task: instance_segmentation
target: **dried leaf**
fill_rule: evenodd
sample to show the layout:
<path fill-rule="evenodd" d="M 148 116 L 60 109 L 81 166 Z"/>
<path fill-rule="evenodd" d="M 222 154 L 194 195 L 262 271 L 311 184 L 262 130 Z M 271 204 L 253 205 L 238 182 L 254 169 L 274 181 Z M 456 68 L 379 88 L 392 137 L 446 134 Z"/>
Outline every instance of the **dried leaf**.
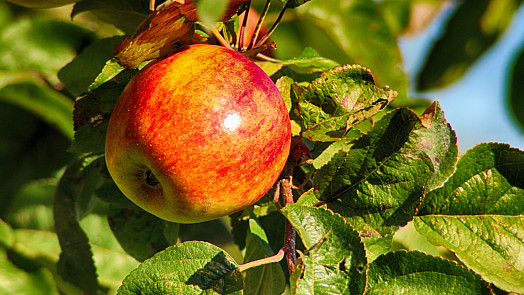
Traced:
<path fill-rule="evenodd" d="M 190 1 L 187 1 L 182 4 L 178 2 L 171 3 L 154 12 L 137 30 L 134 35 L 126 39 L 115 47 L 115 55 L 119 63 L 123 66 L 129 68 L 137 68 L 142 62 L 167 55 L 176 43 L 188 43 L 193 34 L 196 17 L 196 5 Z"/>
<path fill-rule="evenodd" d="M 195 23 L 198 19 L 196 5 L 194 1 L 186 0 L 176 0 L 162 5 L 145 20 L 139 27 L 133 36 L 126 39 L 115 47 L 115 55 L 120 65 L 129 68 L 137 68 L 142 62 L 162 57 L 168 55 L 177 44 L 181 45 L 190 42 L 195 30 Z M 241 5 L 246 1 L 242 0 L 230 0 L 224 16 L 219 21 L 226 21 L 236 14 Z"/>

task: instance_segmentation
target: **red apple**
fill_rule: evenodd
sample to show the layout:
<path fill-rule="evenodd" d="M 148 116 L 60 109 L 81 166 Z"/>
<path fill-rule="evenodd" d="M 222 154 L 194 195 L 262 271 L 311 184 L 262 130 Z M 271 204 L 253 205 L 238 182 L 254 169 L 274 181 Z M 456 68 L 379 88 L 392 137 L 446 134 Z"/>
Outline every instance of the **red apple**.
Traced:
<path fill-rule="evenodd" d="M 235 51 L 214 45 L 191 45 L 179 49 L 164 59 L 153 62 L 140 71 L 128 84 L 115 107 L 110 120 L 106 138 L 106 159 L 109 172 L 117 185 L 126 196 L 143 209 L 161 218 L 178 223 L 194 223 L 218 218 L 238 211 L 254 203 L 268 191 L 277 179 L 288 157 L 291 137 L 289 116 L 279 91 L 269 77 L 255 64 Z"/>

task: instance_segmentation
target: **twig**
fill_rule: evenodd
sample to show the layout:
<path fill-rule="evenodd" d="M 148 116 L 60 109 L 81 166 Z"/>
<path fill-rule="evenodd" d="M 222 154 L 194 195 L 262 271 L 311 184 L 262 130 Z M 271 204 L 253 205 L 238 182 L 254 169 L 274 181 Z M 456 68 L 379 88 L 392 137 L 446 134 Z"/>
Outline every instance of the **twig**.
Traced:
<path fill-rule="evenodd" d="M 292 177 L 293 171 L 295 164 L 292 158 L 293 157 L 289 157 L 279 178 L 280 179 L 277 183 L 274 199 L 275 203 L 277 207 L 281 208 L 279 201 L 279 198 L 280 192 L 284 198 L 285 205 L 284 206 L 290 203 L 294 203 L 291 185 L 292 183 Z M 285 249 L 286 260 L 288 265 L 288 269 L 290 274 L 292 273 L 295 267 L 296 261 L 296 250 L 295 245 L 296 234 L 295 230 L 291 224 L 287 219 L 285 222 L 285 228 L 284 245 L 283 249 Z M 292 145 L 291 149 L 294 147 Z"/>
<path fill-rule="evenodd" d="M 285 223 L 286 228 L 285 231 L 284 244 L 284 248 L 287 249 L 286 254 L 286 258 L 288 265 L 288 269 L 290 274 L 292 273 L 295 267 L 296 259 L 295 241 L 296 237 L 296 233 L 294 228 L 287 219 Z M 291 175 L 287 175 L 287 177 L 281 180 L 280 184 L 282 189 L 282 194 L 285 200 L 285 204 L 294 203 L 291 186 L 292 179 Z M 292 169 L 290 173 L 292 174 Z M 288 166 L 288 164 L 285 165 Z"/>
<path fill-rule="evenodd" d="M 279 180 L 276 184 L 274 196 L 273 200 L 276 206 L 279 210 L 283 208 L 282 207 L 279 200 L 280 198 L 280 189 L 281 187 L 280 182 Z"/>
<path fill-rule="evenodd" d="M 286 253 L 286 259 L 288 266 L 289 274 L 292 274 L 294 270 L 296 262 L 296 246 L 295 242 L 296 236 L 296 232 L 294 228 L 287 219 L 286 221 L 285 238 L 285 242 L 284 247 L 286 250 L 285 255 Z"/>
<path fill-rule="evenodd" d="M 262 27 L 262 25 L 267 14 L 268 13 L 271 0 L 267 0 L 263 10 L 257 24 L 254 34 L 253 34 L 249 44 L 248 47 L 248 49 L 252 49 L 254 46 L 258 37 L 260 31 Z"/>
<path fill-rule="evenodd" d="M 278 16 L 275 22 L 271 28 L 266 35 L 261 38 L 262 39 L 258 41 L 254 47 L 259 47 L 265 43 L 276 29 L 282 18 L 287 8 L 287 5 L 285 5 Z"/>
<path fill-rule="evenodd" d="M 249 16 L 249 12 L 251 3 L 249 0 L 247 3 L 246 9 L 244 12 L 244 16 L 243 21 L 240 28 L 239 32 L 239 36 L 237 40 L 238 45 L 237 47 L 241 52 L 244 48 L 244 39 L 247 22 Z"/>
<path fill-rule="evenodd" d="M 242 272 L 251 268 L 267 264 L 274 263 L 278 262 L 282 260 L 286 251 L 285 248 L 281 248 L 278 253 L 272 256 L 256 260 L 239 265 L 238 269 L 241 273 Z"/>

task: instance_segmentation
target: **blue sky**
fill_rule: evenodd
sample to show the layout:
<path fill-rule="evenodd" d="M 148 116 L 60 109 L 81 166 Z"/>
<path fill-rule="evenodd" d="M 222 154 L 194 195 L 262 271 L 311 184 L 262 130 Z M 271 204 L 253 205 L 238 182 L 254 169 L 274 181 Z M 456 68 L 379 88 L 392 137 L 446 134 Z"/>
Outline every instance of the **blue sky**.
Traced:
<path fill-rule="evenodd" d="M 524 44 L 524 7 L 521 7 L 516 13 L 508 30 L 495 46 L 485 53 L 461 80 L 444 89 L 422 93 L 422 97 L 439 101 L 445 113 L 446 118 L 456 132 L 461 153 L 481 142 L 500 142 L 507 143 L 516 148 L 524 150 L 524 135 L 513 123 L 505 106 L 505 86 L 511 62 L 515 55 Z M 433 41 L 439 36 L 442 22 L 448 12 L 443 12 L 439 18 L 423 32 L 417 36 L 409 39 L 402 39 L 400 44 L 404 57 L 405 67 L 410 77 L 414 76 L 424 61 L 425 56 Z"/>

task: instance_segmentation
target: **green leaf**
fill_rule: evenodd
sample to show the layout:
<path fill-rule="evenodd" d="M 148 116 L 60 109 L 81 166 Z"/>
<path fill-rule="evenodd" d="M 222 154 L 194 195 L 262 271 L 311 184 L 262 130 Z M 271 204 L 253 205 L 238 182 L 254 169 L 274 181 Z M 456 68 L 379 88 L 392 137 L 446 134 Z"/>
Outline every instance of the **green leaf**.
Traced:
<path fill-rule="evenodd" d="M 116 293 L 122 282 L 129 273 L 139 265 L 139 263 L 129 255 L 109 249 L 95 245 L 92 245 L 95 263 L 99 277 L 101 286 L 109 290 L 110 291 L 104 294 L 116 294 Z"/>
<path fill-rule="evenodd" d="M 123 83 L 127 83 L 132 76 L 138 72 L 135 70 L 127 70 L 123 67 L 113 58 L 107 61 L 101 71 L 91 84 L 89 85 L 88 90 L 92 92 L 101 86 L 108 82 L 112 82 L 111 80 L 117 76 L 117 75 L 127 73 L 129 76 L 129 78 L 119 78 L 119 80 L 113 82 Z"/>
<path fill-rule="evenodd" d="M 95 191 L 95 195 L 101 200 L 111 205 L 122 208 L 126 208 L 131 209 L 136 208 L 136 205 L 124 195 L 116 185 L 109 174 L 109 173 L 105 168 L 102 172 L 104 179 L 104 183 L 98 187 Z"/>
<path fill-rule="evenodd" d="M 42 178 L 56 177 L 56 172 L 61 169 L 71 161 L 73 155 L 65 151 L 70 144 L 70 140 L 61 133 L 21 107 L 0 101 L 0 125 L 6 128 L 0 128 L 0 157 L 1 161 L 0 170 L 0 179 L 9 180 L 3 182 L 0 188 L 0 207 L 0 213 L 3 217 L 9 209 L 10 203 L 14 202 L 18 191 L 29 181 Z"/>
<path fill-rule="evenodd" d="M 56 287 L 53 283 L 52 275 L 45 269 L 41 268 L 30 272 L 22 269 L 8 260 L 7 255 L 4 250 L 5 249 L 0 248 L 0 292 L 3 294 L 28 294 L 41 295 L 58 294 Z"/>
<path fill-rule="evenodd" d="M 66 169 L 58 184 L 54 205 L 55 227 L 62 251 L 57 265 L 57 269 L 60 276 L 82 289 L 87 294 L 96 294 L 99 285 L 97 279 L 96 270 L 92 256 L 92 251 L 87 236 L 80 226 L 79 219 L 86 214 L 84 207 L 89 201 L 95 189 L 100 176 L 99 172 L 104 163 L 104 158 L 99 156 L 89 156 L 72 162 Z"/>
<path fill-rule="evenodd" d="M 384 237 L 363 237 L 361 238 L 364 244 L 366 251 L 366 255 L 368 263 L 372 262 L 383 254 L 391 252 L 392 248 L 393 234 L 390 234 Z"/>
<path fill-rule="evenodd" d="M 374 71 L 378 85 L 388 85 L 399 93 L 399 98 L 405 99 L 407 95 L 407 76 L 402 69 L 402 59 L 396 37 L 391 31 L 376 1 L 370 0 L 352 1 L 348 2 L 335 0 L 325 0 L 321 1 L 312 1 L 297 9 L 297 15 L 309 21 L 300 23 L 300 31 L 306 32 L 302 38 L 309 41 L 304 45 L 319 49 L 330 45 L 335 47 L 346 56 L 334 55 L 324 55 L 332 58 L 343 59 L 340 63 L 354 63 L 366 66 Z M 327 36 L 327 40 L 319 39 L 317 35 Z M 332 43 L 327 46 L 326 41 Z"/>
<path fill-rule="evenodd" d="M 524 85 L 520 82 L 524 80 L 524 46 L 520 52 L 517 56 L 513 63 L 508 79 L 506 97 L 509 110 L 512 115 L 513 120 L 517 123 L 516 125 L 520 127 L 521 131 L 524 132 Z"/>
<path fill-rule="evenodd" d="M 118 291 L 119 295 L 130 294 L 189 294 L 242 294 L 243 284 L 241 274 L 238 270 L 238 266 L 230 256 L 221 249 L 209 243 L 196 241 L 189 241 L 178 245 L 170 247 L 142 263 L 137 269 L 133 270 L 123 282 Z"/>
<path fill-rule="evenodd" d="M 92 32 L 67 22 L 63 22 L 54 20 L 21 18 L 21 19 L 2 28 L 0 32 L 0 69 L 15 71 L 36 71 L 42 73 L 44 77 L 52 83 L 59 83 L 56 74 L 64 65 L 70 61 L 83 46 L 92 42 L 96 38 Z"/>
<path fill-rule="evenodd" d="M 164 230 L 166 226 L 166 222 L 144 211 L 137 207 L 133 209 L 123 208 L 111 207 L 108 217 L 109 224 L 113 233 L 125 251 L 139 261 L 143 261 L 151 257 L 156 253 L 170 246 L 164 235 Z"/>
<path fill-rule="evenodd" d="M 427 238 L 418 232 L 415 227 L 413 221 L 410 221 L 407 225 L 396 231 L 393 238 L 392 249 L 395 250 L 400 250 L 400 249 L 412 251 L 419 251 L 429 255 L 441 257 L 446 258 L 450 260 L 456 260 L 456 256 L 452 252 L 447 249 L 443 247 L 436 246 L 429 242 Z M 417 217 L 414 217 L 415 220 Z"/>
<path fill-rule="evenodd" d="M 306 127 L 302 135 L 306 138 L 313 141 L 334 141 L 344 136 L 352 126 L 376 114 L 396 97 L 396 93 L 388 88 L 380 88 L 376 87 L 370 71 L 359 66 L 340 66 L 323 73 L 321 77 L 313 82 L 299 94 L 299 112 Z"/>
<path fill-rule="evenodd" d="M 57 274 L 56 262 L 58 261 L 60 253 L 60 246 L 56 234 L 51 232 L 34 230 L 18 229 L 14 232 L 16 239 L 16 243 L 10 252 L 26 262 L 24 264 L 27 270 L 31 264 L 34 268 L 46 268 L 51 272 L 54 283 L 60 292 L 60 294 L 82 294 L 82 291 L 68 283 L 63 281 Z M 137 267 L 138 262 L 129 256 L 106 248 L 100 247 L 96 245 L 92 245 L 94 259 L 100 279 L 100 283 L 104 289 L 108 289 L 114 292 L 107 292 L 114 294 L 124 278 L 131 270 Z M 90 224 L 89 230 L 94 231 L 99 234 L 100 227 L 92 227 L 96 224 Z M 28 294 L 23 292 L 20 294 Z"/>
<path fill-rule="evenodd" d="M 434 170 L 433 176 L 426 186 L 426 192 L 441 185 L 454 172 L 458 157 L 458 150 L 456 134 L 452 129 L 449 123 L 445 120 L 443 112 L 438 102 L 435 102 L 427 108 L 420 117 L 422 127 L 413 132 L 419 137 L 418 148 L 426 154 L 427 154 L 432 163 Z"/>
<path fill-rule="evenodd" d="M 424 235 L 434 244 L 443 246 L 453 251 L 456 255 L 466 266 L 482 276 L 484 280 L 494 284 L 498 287 L 509 292 L 524 293 L 524 266 L 522 256 L 524 252 L 524 216 L 481 215 L 461 216 L 428 215 L 414 218 L 414 223 L 417 230 Z"/>
<path fill-rule="evenodd" d="M 16 195 L 12 202 L 7 215 L 5 215 L 5 220 L 15 228 L 21 228 L 54 231 L 54 223 L 52 205 L 57 183 L 56 179 L 52 178 L 50 179 L 43 179 L 27 182 Z"/>
<path fill-rule="evenodd" d="M 524 152 L 510 147 L 505 144 L 489 143 L 479 145 L 467 151 L 458 161 L 455 172 L 451 177 L 442 187 L 428 193 L 417 215 L 439 214 L 454 215 L 500 214 L 505 215 L 517 215 L 524 214 L 524 183 L 523 179 L 524 171 Z"/>
<path fill-rule="evenodd" d="M 328 70 L 337 66 L 339 66 L 339 63 L 333 60 L 323 57 L 314 49 L 310 47 L 306 47 L 300 54 L 295 57 L 291 59 L 287 60 L 278 61 L 278 64 L 285 65 L 293 65 L 304 68 L 308 68 L 310 71 L 315 70 Z"/>
<path fill-rule="evenodd" d="M 250 234 L 249 227 L 249 222 L 252 213 L 255 216 L 259 222 L 258 224 L 262 227 L 266 235 L 268 243 L 272 250 L 272 253 L 276 253 L 281 249 L 285 233 L 285 218 L 273 204 L 269 205 L 272 201 L 267 204 L 261 205 L 254 205 L 251 213 L 248 209 L 238 212 L 230 216 L 231 228 L 232 226 L 231 232 L 235 242 L 238 246 L 240 250 L 244 250 L 246 247 L 246 243 Z"/>
<path fill-rule="evenodd" d="M 398 36 L 405 32 L 410 24 L 412 11 L 412 5 L 416 5 L 420 1 L 404 0 L 386 0 L 375 2 L 377 8 L 387 24 L 391 31 L 395 36 Z"/>
<path fill-rule="evenodd" d="M 443 295 L 466 294 L 476 295 L 481 294 L 492 294 L 488 288 L 488 284 L 481 280 L 479 276 L 453 262 L 424 254 L 420 252 L 408 252 L 400 251 L 386 254 L 379 257 L 369 266 L 368 277 L 368 283 L 365 294 L 439 294 Z"/>
<path fill-rule="evenodd" d="M 458 161 L 455 172 L 443 186 L 428 193 L 417 215 L 426 215 L 415 219 L 416 230 L 426 236 L 434 245 L 441 245 L 453 251 L 463 263 L 481 275 L 484 279 L 502 289 L 519 293 L 524 290 L 521 283 L 524 279 L 524 268 L 520 262 L 520 254 L 524 249 L 524 234 L 523 219 L 524 205 L 522 201 L 524 194 L 524 184 L 522 180 L 524 173 L 524 153 L 505 144 L 488 143 L 479 145 L 467 151 Z M 486 259 L 490 262 L 489 266 L 483 263 Z"/>
<path fill-rule="evenodd" d="M 435 137 L 433 133 L 425 134 L 427 130 L 416 115 L 408 109 L 401 108 L 387 114 L 365 135 L 356 140 L 348 151 L 341 151 L 334 155 L 330 161 L 316 172 L 313 181 L 317 197 L 327 203 L 330 208 L 343 216 L 359 231 L 366 236 L 379 237 L 389 234 L 412 219 L 425 191 L 425 187 L 432 179 L 436 170 L 432 160 L 433 155 L 427 151 L 427 146 L 434 140 L 439 140 L 441 136 Z"/>
<path fill-rule="evenodd" d="M 102 123 L 96 122 L 92 125 L 83 125 L 75 132 L 74 141 L 70 147 L 69 147 L 68 151 L 74 153 L 103 153 L 105 149 L 105 138 L 106 132 L 108 127 L 109 119 L 103 116 L 101 117 Z M 99 117 L 96 115 L 92 117 L 94 120 L 98 120 Z"/>
<path fill-rule="evenodd" d="M 125 255 L 125 252 L 115 237 L 110 228 L 107 218 L 107 213 L 108 209 L 105 203 L 101 203 L 98 199 L 94 198 L 92 200 L 92 209 L 89 214 L 82 218 L 79 223 L 82 228 L 85 232 L 92 246 L 98 246 L 102 248 L 118 252 Z M 133 257 L 129 258 L 136 261 Z"/>
<path fill-rule="evenodd" d="M 75 59 L 59 71 L 58 76 L 67 89 L 74 95 L 77 96 L 87 91 L 89 87 L 101 73 L 106 73 L 107 71 L 102 71 L 106 65 L 106 63 L 114 57 L 114 46 L 123 40 L 123 37 L 119 36 L 111 38 L 103 39 L 93 43 L 84 49 Z"/>
<path fill-rule="evenodd" d="M 285 288 L 285 277 L 284 272 L 279 263 L 271 263 L 246 270 L 245 277 L 245 294 L 259 294 L 263 295 L 268 294 L 282 294 Z M 246 251 L 244 257 L 244 263 L 260 259 L 271 256 L 275 254 L 268 243 L 268 239 L 264 230 L 257 219 L 251 218 L 249 220 L 249 232 L 246 239 Z"/>
<path fill-rule="evenodd" d="M 263 70 L 267 75 L 271 77 L 272 76 L 280 70 L 281 70 L 283 66 L 274 62 L 257 60 L 252 61 Z M 280 78 L 279 76 L 277 79 Z"/>
<path fill-rule="evenodd" d="M 417 86 L 418 90 L 425 90 L 447 86 L 462 77 L 467 71 L 504 33 L 522 0 L 469 0 L 459 2 L 458 6 L 449 20 L 445 30 L 441 37 L 433 46 L 425 64 L 419 74 Z"/>
<path fill-rule="evenodd" d="M 281 94 L 286 106 L 287 110 L 290 111 L 292 107 L 291 90 L 291 88 L 294 80 L 289 77 L 285 76 L 283 76 L 276 81 L 275 84 Z"/>
<path fill-rule="evenodd" d="M 0 279 L 0 292 L 7 294 L 81 294 L 80 290 L 62 280 L 56 273 L 56 262 L 58 258 L 60 250 L 56 234 L 46 231 L 22 229 L 17 229 L 12 232 L 13 244 L 8 249 L 9 256 L 3 257 L 3 249 L 0 249 Z"/>
<path fill-rule="evenodd" d="M 0 101 L 11 103 L 26 109 L 39 117 L 63 133 L 67 138 L 73 139 L 73 134 L 71 114 L 73 109 L 73 102 L 68 98 L 58 92 L 46 87 L 39 86 L 33 83 L 21 82 L 23 83 L 11 84 L 0 89 Z"/>
<path fill-rule="evenodd" d="M 298 258 L 296 267 L 290 280 L 292 294 L 362 294 L 365 288 L 367 263 L 365 250 L 358 233 L 340 216 L 327 209 L 289 204 L 281 211 L 297 231 L 307 249 L 305 253 Z"/>
<path fill-rule="evenodd" d="M 355 128 L 353 128 L 347 132 L 344 137 L 339 140 L 332 143 L 316 157 L 313 160 L 313 166 L 315 169 L 319 169 L 323 166 L 327 164 L 333 157 L 333 156 L 339 152 L 348 152 L 353 145 L 356 139 L 363 135 L 361 131 Z"/>
<path fill-rule="evenodd" d="M 105 148 L 105 137 L 110 115 L 123 90 L 132 77 L 136 74 L 137 70 L 121 70 L 121 67 L 114 67 L 114 63 L 108 63 L 104 70 L 97 78 L 91 86 L 95 88 L 78 99 L 75 103 L 73 114 L 74 126 L 76 131 L 74 141 L 69 150 L 70 152 L 81 153 L 90 153 L 88 152 L 99 153 L 104 152 Z M 107 79 L 109 80 L 102 82 Z"/>
<path fill-rule="evenodd" d="M 76 17 L 79 13 L 88 12 L 92 13 L 101 20 L 114 25 L 130 36 L 137 28 L 149 15 L 148 5 L 140 1 L 128 0 L 83 0 L 77 3 L 76 3 L 72 12 L 71 16 Z"/>
<path fill-rule="evenodd" d="M 296 202 L 297 205 L 310 206 L 316 205 L 315 204 L 319 201 L 316 197 L 312 188 L 301 195 L 299 199 Z"/>
<path fill-rule="evenodd" d="M 0 219 L 0 246 L 4 248 L 8 248 L 12 247 L 15 241 L 13 233 L 13 229 L 11 228 L 9 224 Z"/>

